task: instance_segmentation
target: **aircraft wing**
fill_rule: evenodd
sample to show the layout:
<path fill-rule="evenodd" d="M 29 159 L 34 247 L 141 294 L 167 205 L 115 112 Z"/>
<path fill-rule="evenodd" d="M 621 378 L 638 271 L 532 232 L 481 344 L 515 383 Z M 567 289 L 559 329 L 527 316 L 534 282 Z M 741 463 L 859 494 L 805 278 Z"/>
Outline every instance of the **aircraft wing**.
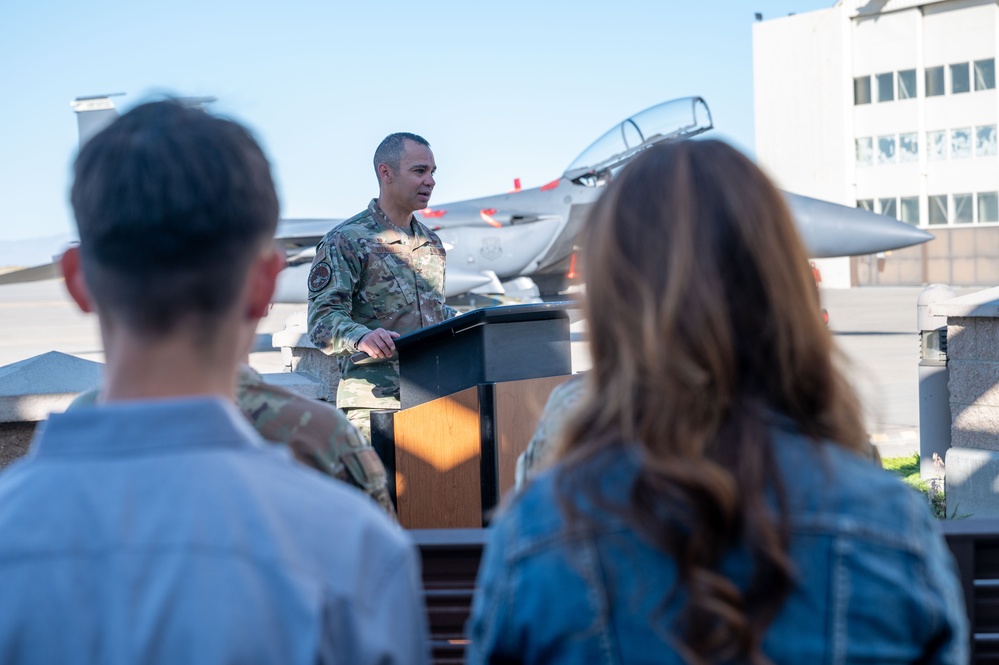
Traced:
<path fill-rule="evenodd" d="M 330 219 L 326 218 L 304 219 L 293 218 L 279 220 L 275 236 L 275 242 L 285 250 L 288 266 L 294 266 L 306 262 L 310 263 L 315 255 L 315 248 L 329 230 L 343 221 L 343 219 Z"/>
<path fill-rule="evenodd" d="M 54 262 L 41 265 L 0 274 L 0 285 L 31 282 L 58 278 L 62 276 L 61 270 L 57 261 L 52 261 Z"/>

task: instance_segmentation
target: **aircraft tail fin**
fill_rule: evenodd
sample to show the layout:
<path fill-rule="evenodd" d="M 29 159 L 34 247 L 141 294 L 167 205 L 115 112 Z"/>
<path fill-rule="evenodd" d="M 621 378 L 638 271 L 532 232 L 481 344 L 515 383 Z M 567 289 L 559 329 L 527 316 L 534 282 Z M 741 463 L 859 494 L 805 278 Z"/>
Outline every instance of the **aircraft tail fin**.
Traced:
<path fill-rule="evenodd" d="M 125 93 L 114 93 L 110 94 L 84 97 L 79 97 L 70 103 L 77 115 L 78 124 L 79 142 L 81 147 L 94 135 L 118 117 L 118 112 L 111 97 L 119 96 Z"/>

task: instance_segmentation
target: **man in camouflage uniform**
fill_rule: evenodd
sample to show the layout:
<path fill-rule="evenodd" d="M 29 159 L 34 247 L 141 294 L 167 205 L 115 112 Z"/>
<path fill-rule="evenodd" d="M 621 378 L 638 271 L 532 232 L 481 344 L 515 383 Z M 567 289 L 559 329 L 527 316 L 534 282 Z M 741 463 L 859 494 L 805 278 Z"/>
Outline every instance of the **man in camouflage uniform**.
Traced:
<path fill-rule="evenodd" d="M 396 513 L 387 489 L 385 468 L 375 452 L 339 411 L 324 402 L 308 399 L 283 388 L 266 383 L 260 375 L 247 365 L 242 365 L 238 373 L 236 391 L 236 405 L 262 437 L 271 442 L 287 445 L 297 461 L 356 487 L 368 494 L 395 520 Z M 95 388 L 80 394 L 69 406 L 69 410 L 96 405 L 99 400 L 99 389 Z"/>
<path fill-rule="evenodd" d="M 337 356 L 341 377 L 337 392 L 337 404 L 370 442 L 370 411 L 399 408 L 399 370 L 393 339 L 453 317 L 457 312 L 445 303 L 445 253 L 439 237 L 416 219 L 412 212 L 426 208 L 435 184 L 436 165 L 428 141 L 414 134 L 398 133 L 386 137 L 375 152 L 374 165 L 379 181 L 379 197 L 370 202 L 367 209 L 333 228 L 319 244 L 309 277 L 308 329 L 312 343 L 323 352 Z M 361 351 L 375 361 L 359 364 L 350 361 L 349 355 Z"/>

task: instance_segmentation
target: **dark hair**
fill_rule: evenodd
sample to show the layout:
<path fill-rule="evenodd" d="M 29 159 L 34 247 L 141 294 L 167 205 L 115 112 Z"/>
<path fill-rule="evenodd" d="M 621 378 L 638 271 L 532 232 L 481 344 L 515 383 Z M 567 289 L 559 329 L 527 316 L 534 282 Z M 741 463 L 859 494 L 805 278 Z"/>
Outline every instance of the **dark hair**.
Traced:
<path fill-rule="evenodd" d="M 374 169 L 378 174 L 378 166 L 383 163 L 389 166 L 392 170 L 398 172 L 401 159 L 404 149 L 404 141 L 409 140 L 425 146 L 430 147 L 429 141 L 420 136 L 412 133 L 404 132 L 396 132 L 385 137 L 376 149 L 373 160 Z"/>
<path fill-rule="evenodd" d="M 94 301 L 136 333 L 157 337 L 194 321 L 206 329 L 236 300 L 250 262 L 275 232 L 279 206 L 267 159 L 246 127 L 172 100 L 145 103 L 129 111 L 91 139 L 81 150 L 75 162 L 71 199 L 79 231 L 83 273 Z"/>
<path fill-rule="evenodd" d="M 682 141 L 648 149 L 615 179 L 591 212 L 580 260 L 586 286 L 585 307 L 593 366 L 587 393 L 565 429 L 558 454 L 565 462 L 559 477 L 563 508 L 574 519 L 582 519 L 568 498 L 579 494 L 593 496 L 595 464 L 583 464 L 622 446 L 636 446 L 641 464 L 626 506 L 619 508 L 636 530 L 675 561 L 685 603 L 677 620 L 678 650 L 686 662 L 767 662 L 761 650 L 762 637 L 792 588 L 786 509 L 770 443 L 774 413 L 791 420 L 806 437 L 860 450 L 867 442 L 857 400 L 833 362 L 832 339 L 821 319 L 816 291 L 805 253 L 784 199 L 758 167 L 732 147 L 718 141 Z M 719 570 L 725 555 L 740 545 L 752 555 L 754 573 L 747 588 L 740 589 Z M 776 514 L 766 497 L 776 497 Z"/>

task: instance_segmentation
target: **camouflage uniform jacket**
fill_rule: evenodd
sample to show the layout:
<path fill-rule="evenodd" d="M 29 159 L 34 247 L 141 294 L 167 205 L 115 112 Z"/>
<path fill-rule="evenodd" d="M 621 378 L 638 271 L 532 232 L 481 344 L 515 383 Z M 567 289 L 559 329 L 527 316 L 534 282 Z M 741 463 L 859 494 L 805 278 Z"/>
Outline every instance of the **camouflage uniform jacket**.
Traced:
<path fill-rule="evenodd" d="M 337 406 L 341 408 L 399 409 L 399 373 L 397 360 L 359 365 L 352 364 L 347 356 L 358 351 L 358 343 L 365 334 L 379 327 L 405 335 L 455 316 L 456 311 L 445 303 L 445 253 L 439 237 L 413 217 L 408 232 L 395 227 L 384 215 L 373 199 L 367 209 L 333 228 L 318 245 L 309 278 L 308 327 L 312 343 L 325 353 L 338 356 L 341 378 L 337 393 Z"/>
<path fill-rule="evenodd" d="M 531 477 L 547 466 L 554 451 L 554 444 L 562 429 L 585 393 L 587 382 L 584 375 L 578 373 L 553 389 L 540 417 L 538 425 L 525 451 L 517 459 L 515 478 L 515 489 L 520 490 Z"/>
<path fill-rule="evenodd" d="M 388 493 L 386 471 L 375 451 L 337 409 L 324 402 L 309 399 L 277 386 L 267 384 L 259 374 L 243 364 L 239 371 L 236 389 L 236 404 L 245 417 L 263 438 L 271 442 L 287 445 L 298 461 L 323 473 L 357 487 L 371 496 L 390 516 L 395 517 L 395 510 Z M 95 388 L 79 395 L 69 406 L 69 410 L 96 405 L 100 390 Z"/>

